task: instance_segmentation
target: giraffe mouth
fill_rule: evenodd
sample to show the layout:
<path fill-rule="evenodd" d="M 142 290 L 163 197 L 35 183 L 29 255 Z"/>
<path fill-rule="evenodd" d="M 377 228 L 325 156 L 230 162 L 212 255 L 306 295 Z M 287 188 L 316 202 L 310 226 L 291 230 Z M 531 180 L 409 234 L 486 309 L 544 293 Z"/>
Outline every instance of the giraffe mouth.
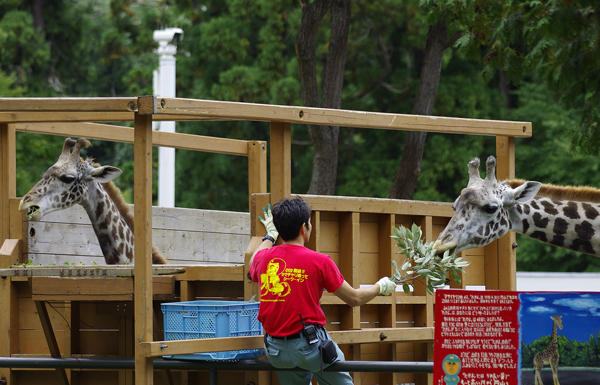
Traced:
<path fill-rule="evenodd" d="M 39 212 L 40 208 L 39 206 L 35 205 L 29 207 L 26 215 L 28 219 L 28 220 L 32 220 L 33 216 Z"/>

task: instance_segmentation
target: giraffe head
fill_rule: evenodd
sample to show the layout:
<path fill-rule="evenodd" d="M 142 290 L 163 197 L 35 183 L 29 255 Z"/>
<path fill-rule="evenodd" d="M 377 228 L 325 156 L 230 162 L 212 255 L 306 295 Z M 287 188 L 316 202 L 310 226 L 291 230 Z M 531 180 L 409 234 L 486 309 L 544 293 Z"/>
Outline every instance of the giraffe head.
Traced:
<path fill-rule="evenodd" d="M 520 215 L 517 206 L 532 199 L 537 194 L 542 184 L 538 182 L 528 181 L 513 189 L 507 183 L 498 183 L 495 176 L 496 159 L 491 155 L 486 161 L 486 176 L 483 180 L 479 173 L 480 160 L 476 157 L 468 163 L 469 179 L 468 186 L 461 191 L 461 195 L 456 199 L 452 206 L 455 212 L 447 226 L 440 234 L 433 247 L 440 253 L 450 249 L 454 255 L 467 249 L 485 246 L 513 229 L 513 221 Z"/>
<path fill-rule="evenodd" d="M 51 212 L 71 207 L 82 202 L 86 195 L 90 183 L 106 183 L 123 173 L 120 169 L 112 166 L 106 166 L 94 167 L 91 159 L 83 160 L 80 156 L 80 150 L 91 146 L 90 142 L 84 139 L 74 140 L 68 137 L 64 143 L 63 150 L 56 163 L 47 170 L 42 178 L 22 199 L 19 206 L 19 212 L 27 211 L 28 220 L 38 221 Z"/>
<path fill-rule="evenodd" d="M 556 313 L 553 317 L 552 315 L 551 318 L 561 331 L 563 329 L 562 320 L 562 316 L 561 316 L 557 314 Z"/>

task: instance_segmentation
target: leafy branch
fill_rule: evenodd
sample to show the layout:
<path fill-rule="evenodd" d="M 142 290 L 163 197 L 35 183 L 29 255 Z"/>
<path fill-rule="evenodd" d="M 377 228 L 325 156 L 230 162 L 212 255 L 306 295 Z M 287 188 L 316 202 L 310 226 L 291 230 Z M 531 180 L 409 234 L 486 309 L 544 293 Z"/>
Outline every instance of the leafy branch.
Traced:
<path fill-rule="evenodd" d="M 460 283 L 461 281 L 458 272 L 464 273 L 463 267 L 468 266 L 470 262 L 464 261 L 462 257 L 453 256 L 448 249 L 440 256 L 433 247 L 433 242 L 422 242 L 422 228 L 413 224 L 411 231 L 403 226 L 393 229 L 395 234 L 390 237 L 397 240 L 397 246 L 403 249 L 397 253 L 407 256 L 401 268 L 405 275 L 401 274 L 396 261 L 392 260 L 392 264 L 394 268 L 394 273 L 392 279 L 396 284 L 402 284 L 404 292 L 410 294 L 409 282 L 420 277 L 424 279 L 426 283 L 426 291 L 433 296 L 434 288 L 446 284 L 448 272 L 451 274 L 455 282 Z"/>

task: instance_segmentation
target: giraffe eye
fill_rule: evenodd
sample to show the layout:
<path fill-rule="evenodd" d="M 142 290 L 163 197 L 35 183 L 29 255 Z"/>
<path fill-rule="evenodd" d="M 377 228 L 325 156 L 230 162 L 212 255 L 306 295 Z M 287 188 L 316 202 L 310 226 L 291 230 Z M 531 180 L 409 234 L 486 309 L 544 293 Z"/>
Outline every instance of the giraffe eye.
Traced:
<path fill-rule="evenodd" d="M 495 204 L 487 204 L 483 206 L 482 210 L 488 214 L 494 214 L 498 209 L 498 205 L 494 203 Z"/>
<path fill-rule="evenodd" d="M 60 181 L 66 184 L 68 184 L 72 183 L 75 179 L 75 177 L 68 175 L 63 175 L 59 177 L 59 179 Z"/>

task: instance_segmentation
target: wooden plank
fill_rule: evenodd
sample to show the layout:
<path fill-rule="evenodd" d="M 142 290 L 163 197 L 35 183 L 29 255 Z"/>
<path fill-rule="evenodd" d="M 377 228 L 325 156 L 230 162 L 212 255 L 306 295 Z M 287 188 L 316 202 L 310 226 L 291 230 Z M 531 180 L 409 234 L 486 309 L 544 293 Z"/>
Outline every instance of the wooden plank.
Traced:
<path fill-rule="evenodd" d="M 134 276 L 134 266 L 119 266 L 115 265 L 97 266 L 33 266 L 23 265 L 5 269 L 0 269 L 0 277 L 12 277 L 17 276 L 38 277 L 43 276 L 47 277 L 78 278 L 127 277 Z M 169 275 L 185 273 L 186 267 L 181 267 L 166 265 L 154 265 L 152 269 L 153 276 L 164 275 Z"/>
<path fill-rule="evenodd" d="M 452 210 L 451 203 L 388 199 L 356 197 L 334 196 L 309 195 L 299 194 L 300 197 L 309 201 L 311 209 L 316 211 L 374 213 L 387 214 L 399 214 L 415 216 L 450 217 L 454 216 L 454 211 Z M 403 223 L 397 220 L 397 226 Z"/>
<path fill-rule="evenodd" d="M 264 343 L 262 334 L 258 336 L 232 337 L 191 340 L 165 341 L 159 341 L 140 344 L 147 355 L 154 357 L 159 357 L 164 355 L 185 354 L 200 352 L 211 352 L 248 349 L 258 349 L 262 348 Z M 434 328 L 414 328 L 384 328 L 360 330 L 342 331 L 328 331 L 333 340 L 339 344 L 387 343 L 400 342 L 412 342 L 433 341 L 434 335 Z M 386 337 L 382 340 L 382 332 Z"/>
<path fill-rule="evenodd" d="M 157 114 L 171 115 L 174 119 L 178 115 L 226 118 L 248 120 L 336 126 L 420 131 L 475 135 L 501 135 L 519 137 L 530 137 L 532 133 L 531 122 L 498 121 L 475 119 L 449 118 L 445 117 L 371 112 L 334 109 L 257 104 L 176 98 L 162 98 Z"/>
<path fill-rule="evenodd" d="M 5 357 L 11 357 L 13 353 L 17 353 L 18 351 L 20 337 L 19 328 L 19 320 L 20 314 L 19 309 L 18 286 L 10 279 L 0 279 L 0 302 L 2 305 L 2 311 L 0 311 L 0 339 L 2 342 L 0 345 L 0 356 Z M 8 383 L 16 383 L 16 376 L 13 370 L 9 368 L 0 368 L 0 376 L 8 380 Z"/>
<path fill-rule="evenodd" d="M 153 230 L 164 230 L 199 231 L 229 234 L 239 234 L 250 235 L 250 213 L 240 212 L 178 208 L 152 207 Z M 77 224 L 87 225 L 92 226 L 84 209 L 80 205 L 76 205 L 67 209 L 53 212 L 45 216 L 40 222 L 44 226 L 48 226 L 47 223 L 61 223 L 70 225 Z M 129 205 L 130 209 L 133 209 L 133 205 Z M 18 206 L 19 198 L 16 202 Z"/>
<path fill-rule="evenodd" d="M 16 131 L 88 138 L 129 143 L 134 143 L 134 129 L 130 127 L 86 122 L 32 122 L 30 123 L 17 123 L 13 125 Z M 205 152 L 247 156 L 249 141 L 187 134 L 153 131 L 152 136 L 153 145 Z M 134 119 L 132 113 L 129 121 Z"/>
<path fill-rule="evenodd" d="M 0 98 L 0 111 L 27 111 L 31 112 L 48 111 L 81 111 L 126 112 L 132 112 L 137 110 L 137 99 L 129 97 L 108 97 L 94 98 L 78 97 L 74 98 L 70 97 L 50 97 L 48 98 Z"/>
<path fill-rule="evenodd" d="M 0 249 L 0 267 L 7 267 L 14 264 L 19 263 L 21 255 L 22 243 L 20 239 L 6 239 L 3 243 Z"/>
<path fill-rule="evenodd" d="M 271 200 L 272 204 L 276 203 L 282 199 L 291 196 L 291 124 L 287 123 L 271 122 L 270 129 L 270 178 L 271 182 L 270 186 L 272 195 Z"/>
<path fill-rule="evenodd" d="M 84 112 L 74 111 L 56 112 L 42 111 L 38 112 L 24 111 L 14 112 L 0 112 L 0 122 L 13 123 L 53 122 L 109 122 L 132 121 L 134 113 L 128 112 Z"/>
<path fill-rule="evenodd" d="M 152 242 L 151 238 L 152 222 L 152 117 L 136 114 L 135 119 L 135 126 L 134 158 L 135 164 L 134 191 L 134 221 L 135 255 L 138 256 L 135 266 L 135 279 L 134 284 L 135 300 L 134 304 L 135 312 L 134 340 L 135 354 L 135 385 L 153 385 L 153 364 L 151 358 L 140 348 L 142 343 L 152 341 L 153 337 L 152 288 L 151 261 L 150 256 L 152 252 Z M 143 109 L 145 102 L 150 103 L 151 97 L 138 99 L 139 108 Z"/>
<path fill-rule="evenodd" d="M 267 142 L 263 141 L 253 141 L 248 143 L 248 183 L 249 205 L 249 212 L 250 210 L 252 194 L 259 193 L 267 193 Z"/>
<path fill-rule="evenodd" d="M 244 274 L 244 264 L 212 264 L 208 265 L 203 265 L 185 266 L 186 272 L 182 274 L 177 274 L 174 278 L 178 281 L 242 281 L 245 279 Z"/>
<path fill-rule="evenodd" d="M 250 238 L 249 213 L 228 212 L 154 207 L 153 212 L 153 243 L 171 263 L 220 262 L 243 263 L 243 256 Z M 71 208 L 51 213 L 39 222 L 26 222 L 28 237 L 27 257 L 35 263 L 63 265 L 64 263 L 105 264 L 98 241 L 85 211 L 79 205 Z"/>
<path fill-rule="evenodd" d="M 56 338 L 53 331 L 45 304 L 45 303 L 39 301 L 35 301 L 36 308 L 39 316 L 47 343 L 50 351 L 51 357 L 60 359 L 61 355 Z M 64 368 L 57 368 L 56 372 L 58 379 L 59 384 L 64 385 L 68 385 L 69 381 L 67 377 L 66 372 Z"/>
<path fill-rule="evenodd" d="M 10 199 L 16 196 L 16 138 L 15 129 L 10 125 L 4 124 L 0 124 L 0 221 L 3 221 L 0 225 L 0 242 L 4 242 L 4 239 L 11 238 L 10 233 L 12 224 L 11 219 L 11 210 Z"/>
<path fill-rule="evenodd" d="M 55 277 L 35 276 L 31 278 L 32 292 L 32 299 L 36 300 L 71 301 L 82 301 L 99 300 L 103 301 L 126 300 L 132 300 L 134 292 L 134 280 L 132 277 L 114 278 L 94 278 L 84 277 L 80 278 L 70 277 Z M 153 292 L 157 295 L 169 295 L 175 292 L 174 276 L 156 276 L 152 277 Z"/>
<path fill-rule="evenodd" d="M 498 274 L 499 290 L 508 290 L 512 291 L 516 290 L 516 248 L 513 246 L 516 242 L 516 236 L 514 232 L 510 232 L 497 240 L 498 252 Z M 497 163 L 497 168 L 496 172 L 498 180 L 511 179 L 515 177 L 515 147 L 514 138 L 506 137 L 498 137 L 496 145 Z"/>

